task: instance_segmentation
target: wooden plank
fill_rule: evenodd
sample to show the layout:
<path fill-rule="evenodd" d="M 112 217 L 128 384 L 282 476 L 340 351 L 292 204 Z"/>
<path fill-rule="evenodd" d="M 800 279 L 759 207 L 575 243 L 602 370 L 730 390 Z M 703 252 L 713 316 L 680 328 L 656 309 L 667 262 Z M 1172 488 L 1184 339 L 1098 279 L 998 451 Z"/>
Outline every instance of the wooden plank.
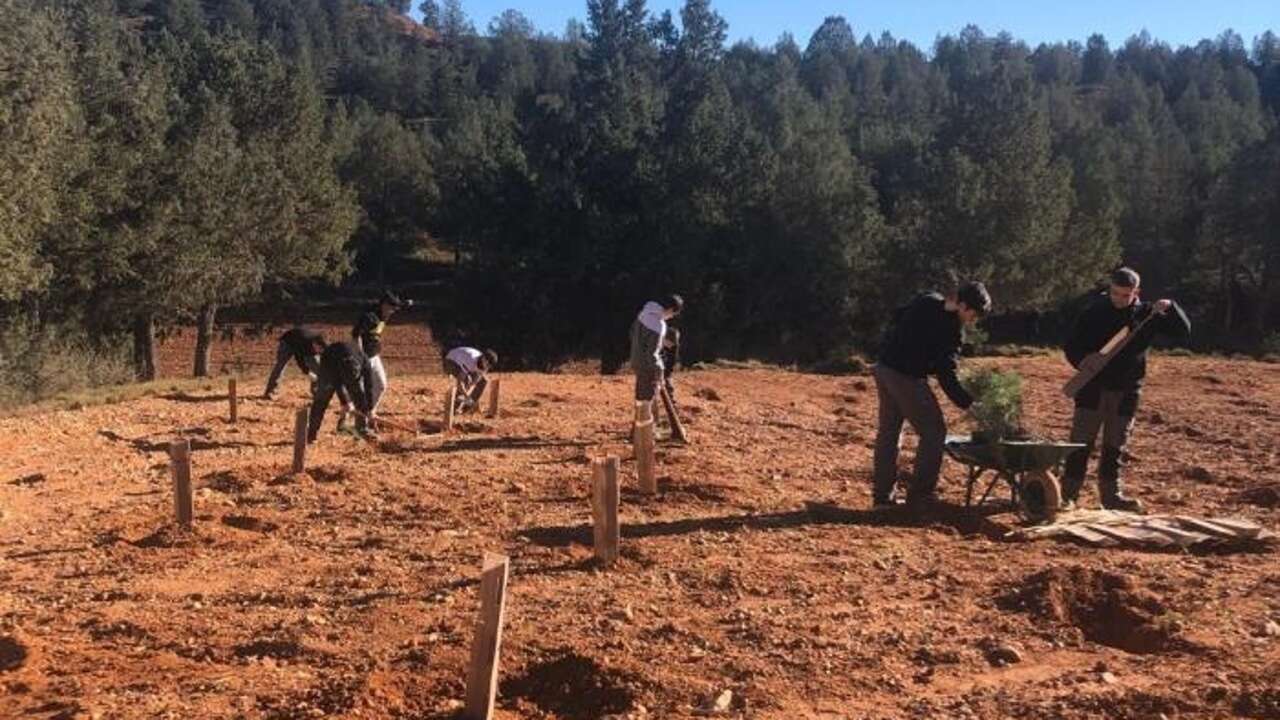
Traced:
<path fill-rule="evenodd" d="M 1190 532 L 1172 522 L 1166 521 L 1159 518 L 1151 518 L 1142 523 L 1143 529 L 1150 529 L 1166 535 L 1173 539 L 1177 544 L 1183 547 L 1190 547 L 1215 538 L 1212 536 L 1197 532 Z"/>
<path fill-rule="evenodd" d="M 620 534 L 619 511 L 620 491 L 618 478 L 619 470 L 619 459 L 613 455 L 593 462 L 592 506 L 593 512 L 593 528 L 595 556 L 606 565 L 612 564 L 619 557 Z"/>
<path fill-rule="evenodd" d="M 1263 532 L 1263 528 L 1255 523 L 1238 519 L 1228 518 L 1215 518 L 1206 519 L 1204 522 L 1206 522 L 1223 527 L 1235 533 L 1237 538 L 1255 539 Z"/>
<path fill-rule="evenodd" d="M 190 528 L 192 524 L 194 512 L 190 462 L 190 443 L 186 440 L 179 440 L 171 443 L 169 451 L 171 462 L 171 469 L 174 485 L 174 492 L 175 512 L 178 523 L 183 527 Z"/>
<path fill-rule="evenodd" d="M 1241 539 L 1241 536 L 1234 529 L 1221 525 L 1209 520 L 1185 516 L 1175 516 L 1176 520 L 1184 525 L 1197 531 L 1212 535 L 1217 538 L 1233 540 Z"/>
<path fill-rule="evenodd" d="M 1087 527 L 1079 525 L 1065 525 L 1060 528 L 1062 533 L 1092 545 L 1101 546 L 1113 545 L 1117 542 L 1112 538 L 1106 535 L 1092 530 Z"/>
<path fill-rule="evenodd" d="M 297 410 L 295 415 L 294 432 L 294 449 L 292 469 L 292 473 L 302 473 L 305 469 L 305 461 L 309 420 L 309 409 L 306 405 Z"/>
<path fill-rule="evenodd" d="M 494 378 L 489 384 L 489 405 L 486 413 L 486 417 L 491 418 L 497 418 L 499 414 L 500 382 L 500 378 Z"/>
<path fill-rule="evenodd" d="M 235 424 L 238 420 L 238 408 L 237 385 L 237 381 L 235 377 L 230 377 L 228 381 L 229 415 L 230 423 Z"/>
<path fill-rule="evenodd" d="M 652 413 L 652 404 L 648 402 L 637 402 L 636 407 L 636 420 L 634 434 L 634 449 L 637 466 L 638 483 L 641 492 L 648 494 L 657 494 L 654 417 Z"/>
<path fill-rule="evenodd" d="M 1174 541 L 1160 533 L 1129 527 L 1112 525 L 1090 524 L 1084 528 L 1098 532 L 1116 539 L 1122 542 L 1140 546 L 1147 545 L 1166 547 L 1173 545 Z"/>
<path fill-rule="evenodd" d="M 673 400 L 664 386 L 660 391 L 661 397 L 672 432 L 672 436 L 680 442 L 689 443 L 688 436 L 678 415 Z"/>
<path fill-rule="evenodd" d="M 464 716 L 470 720 L 489 720 L 493 718 L 499 668 L 499 661 L 509 568 L 509 557 L 486 552 L 483 562 L 479 596 L 480 608 L 477 628 L 472 647 L 471 658 L 466 687 L 466 698 Z"/>
<path fill-rule="evenodd" d="M 456 397 L 457 390 L 456 385 L 449 387 L 445 394 L 443 414 L 442 433 L 447 434 L 453 430 L 455 408 L 457 396 Z"/>

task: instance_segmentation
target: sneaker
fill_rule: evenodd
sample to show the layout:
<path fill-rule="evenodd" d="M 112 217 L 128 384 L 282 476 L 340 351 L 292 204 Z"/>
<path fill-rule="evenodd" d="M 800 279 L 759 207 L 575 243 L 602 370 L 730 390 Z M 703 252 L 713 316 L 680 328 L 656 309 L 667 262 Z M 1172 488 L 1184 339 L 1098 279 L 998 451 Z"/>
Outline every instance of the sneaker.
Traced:
<path fill-rule="evenodd" d="M 265 400 L 272 401 L 276 399 L 276 392 L 272 391 L 267 391 L 262 395 L 262 399 Z"/>
<path fill-rule="evenodd" d="M 1141 513 L 1145 510 L 1142 502 L 1135 498 L 1131 498 L 1123 494 L 1115 494 L 1117 495 L 1102 498 L 1102 504 L 1104 509 L 1137 513 Z"/>

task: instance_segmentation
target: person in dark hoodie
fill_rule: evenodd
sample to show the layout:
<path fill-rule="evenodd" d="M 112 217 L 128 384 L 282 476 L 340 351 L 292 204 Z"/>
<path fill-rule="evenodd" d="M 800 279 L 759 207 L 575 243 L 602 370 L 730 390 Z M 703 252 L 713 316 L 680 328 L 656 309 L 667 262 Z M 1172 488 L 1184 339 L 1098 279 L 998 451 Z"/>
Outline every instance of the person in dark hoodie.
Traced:
<path fill-rule="evenodd" d="M 682 311 L 684 304 L 683 298 L 678 295 L 669 295 L 661 301 L 652 301 L 645 304 L 632 324 L 630 363 L 636 379 L 635 388 L 635 401 L 638 409 L 643 404 L 653 402 L 664 379 L 664 366 L 661 354 L 664 340 L 667 330 L 667 321 L 675 317 Z"/>
<path fill-rule="evenodd" d="M 992 302 L 986 288 L 979 282 L 969 282 L 947 297 L 935 292 L 923 293 L 895 313 L 895 318 L 882 346 L 874 371 L 879 403 L 878 428 L 874 454 L 873 505 L 878 509 L 893 507 L 901 433 L 904 422 L 910 423 L 920 440 L 916 453 L 914 478 L 908 491 L 908 504 L 921 505 L 934 501 L 944 450 L 946 423 L 937 400 L 926 379 L 932 375 L 950 400 L 962 409 L 968 409 L 974 401 L 957 378 L 957 360 L 961 347 L 963 326 L 973 324 L 990 311 Z"/>
<path fill-rule="evenodd" d="M 274 399 L 283 371 L 290 360 L 295 361 L 300 370 L 309 376 L 313 386 L 313 391 L 319 368 L 318 359 L 327 344 L 324 337 L 320 332 L 300 326 L 289 330 L 279 338 L 275 364 L 269 376 L 263 397 L 267 399 Z"/>
<path fill-rule="evenodd" d="M 1076 396 L 1071 435 L 1071 442 L 1084 443 L 1087 447 L 1072 454 L 1066 461 L 1062 486 L 1064 506 L 1074 506 L 1084 481 L 1089 457 L 1101 430 L 1103 440 L 1098 472 L 1101 505 L 1108 510 L 1142 511 L 1141 502 L 1126 495 L 1120 477 L 1123 454 L 1131 432 L 1146 371 L 1147 351 L 1158 334 L 1182 341 L 1190 336 L 1190 322 L 1182 308 L 1172 300 L 1163 299 L 1153 303 L 1144 303 L 1139 299 L 1140 276 L 1128 267 L 1117 269 L 1111 276 L 1109 290 L 1096 298 L 1078 317 L 1064 347 L 1066 358 L 1077 369 L 1087 356 L 1098 351 L 1124 327 L 1137 333 Z"/>
<path fill-rule="evenodd" d="M 412 302 L 403 300 L 393 292 L 385 291 L 377 303 L 366 308 L 355 324 L 352 330 L 352 337 L 367 358 L 371 369 L 369 407 L 369 415 L 376 420 L 376 412 L 388 383 L 387 374 L 381 354 L 382 335 L 386 324 L 397 310 L 412 306 Z"/>
<path fill-rule="evenodd" d="M 370 393 L 372 376 L 370 360 L 354 342 L 339 342 L 328 345 L 320 355 L 318 378 L 309 417 L 308 442 L 314 444 L 329 404 L 335 394 L 339 397 L 343 411 L 339 418 L 338 430 L 342 431 L 346 415 L 356 411 L 356 431 L 359 436 L 374 437 L 375 433 L 367 422 L 371 412 Z"/>
<path fill-rule="evenodd" d="M 675 390 L 672 378 L 680 362 L 680 351 L 681 333 L 677 328 L 669 326 L 664 337 L 660 354 L 663 365 L 663 383 L 669 397 L 674 401 Z"/>

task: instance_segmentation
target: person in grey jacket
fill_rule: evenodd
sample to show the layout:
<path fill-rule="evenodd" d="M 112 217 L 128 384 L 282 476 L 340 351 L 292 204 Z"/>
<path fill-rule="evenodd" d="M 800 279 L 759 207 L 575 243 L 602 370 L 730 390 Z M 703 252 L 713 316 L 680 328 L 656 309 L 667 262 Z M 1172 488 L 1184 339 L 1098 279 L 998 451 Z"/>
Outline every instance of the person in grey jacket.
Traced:
<path fill-rule="evenodd" d="M 645 304 L 632 324 L 630 364 L 635 376 L 635 400 L 638 405 L 653 402 L 664 379 L 664 366 L 661 353 L 667 329 L 667 321 L 677 316 L 683 310 L 684 302 L 681 296 L 672 294 L 660 301 L 651 301 Z"/>

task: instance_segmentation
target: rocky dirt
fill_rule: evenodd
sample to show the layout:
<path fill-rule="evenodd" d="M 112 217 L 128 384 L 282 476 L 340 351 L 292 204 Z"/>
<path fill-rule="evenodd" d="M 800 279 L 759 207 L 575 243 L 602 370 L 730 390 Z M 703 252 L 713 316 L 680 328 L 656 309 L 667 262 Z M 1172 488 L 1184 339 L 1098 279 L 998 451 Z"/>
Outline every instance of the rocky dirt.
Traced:
<path fill-rule="evenodd" d="M 437 434 L 444 381 L 439 375 L 405 376 L 392 356 L 387 416 L 428 430 L 419 437 L 390 434 L 374 444 L 332 434 L 332 414 L 303 474 L 290 475 L 292 416 L 306 390 L 292 369 L 281 401 L 245 400 L 232 426 L 223 395 L 178 393 L 126 404 L 0 420 L 0 718 L 449 718 L 458 715 L 477 610 L 477 580 L 484 551 L 506 552 L 512 562 L 497 717 L 542 719 L 731 717 L 752 718 L 1035 718 L 1280 717 L 1280 566 L 1274 551 L 1198 554 L 1095 549 L 1055 542 L 1013 543 L 1001 538 L 1018 520 L 1001 505 L 970 514 L 953 505 L 923 518 L 885 518 L 866 510 L 876 400 L 871 378 L 815 376 L 763 369 L 697 371 L 677 378 L 691 446 L 659 443 L 660 495 L 638 495 L 628 445 L 631 382 L 625 377 L 519 374 L 503 377 L 501 418 L 466 417 L 451 438 Z M 1209 359 L 1158 358 L 1141 413 L 1128 469 L 1132 490 L 1157 511 L 1247 517 L 1276 528 L 1278 509 L 1268 490 L 1280 483 L 1280 366 Z M 589 460 L 610 453 L 623 457 L 622 559 L 605 571 L 591 560 Z M 1033 430 L 1064 438 L 1070 409 L 1057 392 L 1066 372 L 1057 358 L 987 361 L 1026 375 Z M 175 529 L 166 443 L 181 435 L 192 441 L 197 517 L 191 533 Z M 961 503 L 963 471 L 948 460 L 943 486 L 945 500 Z"/>

